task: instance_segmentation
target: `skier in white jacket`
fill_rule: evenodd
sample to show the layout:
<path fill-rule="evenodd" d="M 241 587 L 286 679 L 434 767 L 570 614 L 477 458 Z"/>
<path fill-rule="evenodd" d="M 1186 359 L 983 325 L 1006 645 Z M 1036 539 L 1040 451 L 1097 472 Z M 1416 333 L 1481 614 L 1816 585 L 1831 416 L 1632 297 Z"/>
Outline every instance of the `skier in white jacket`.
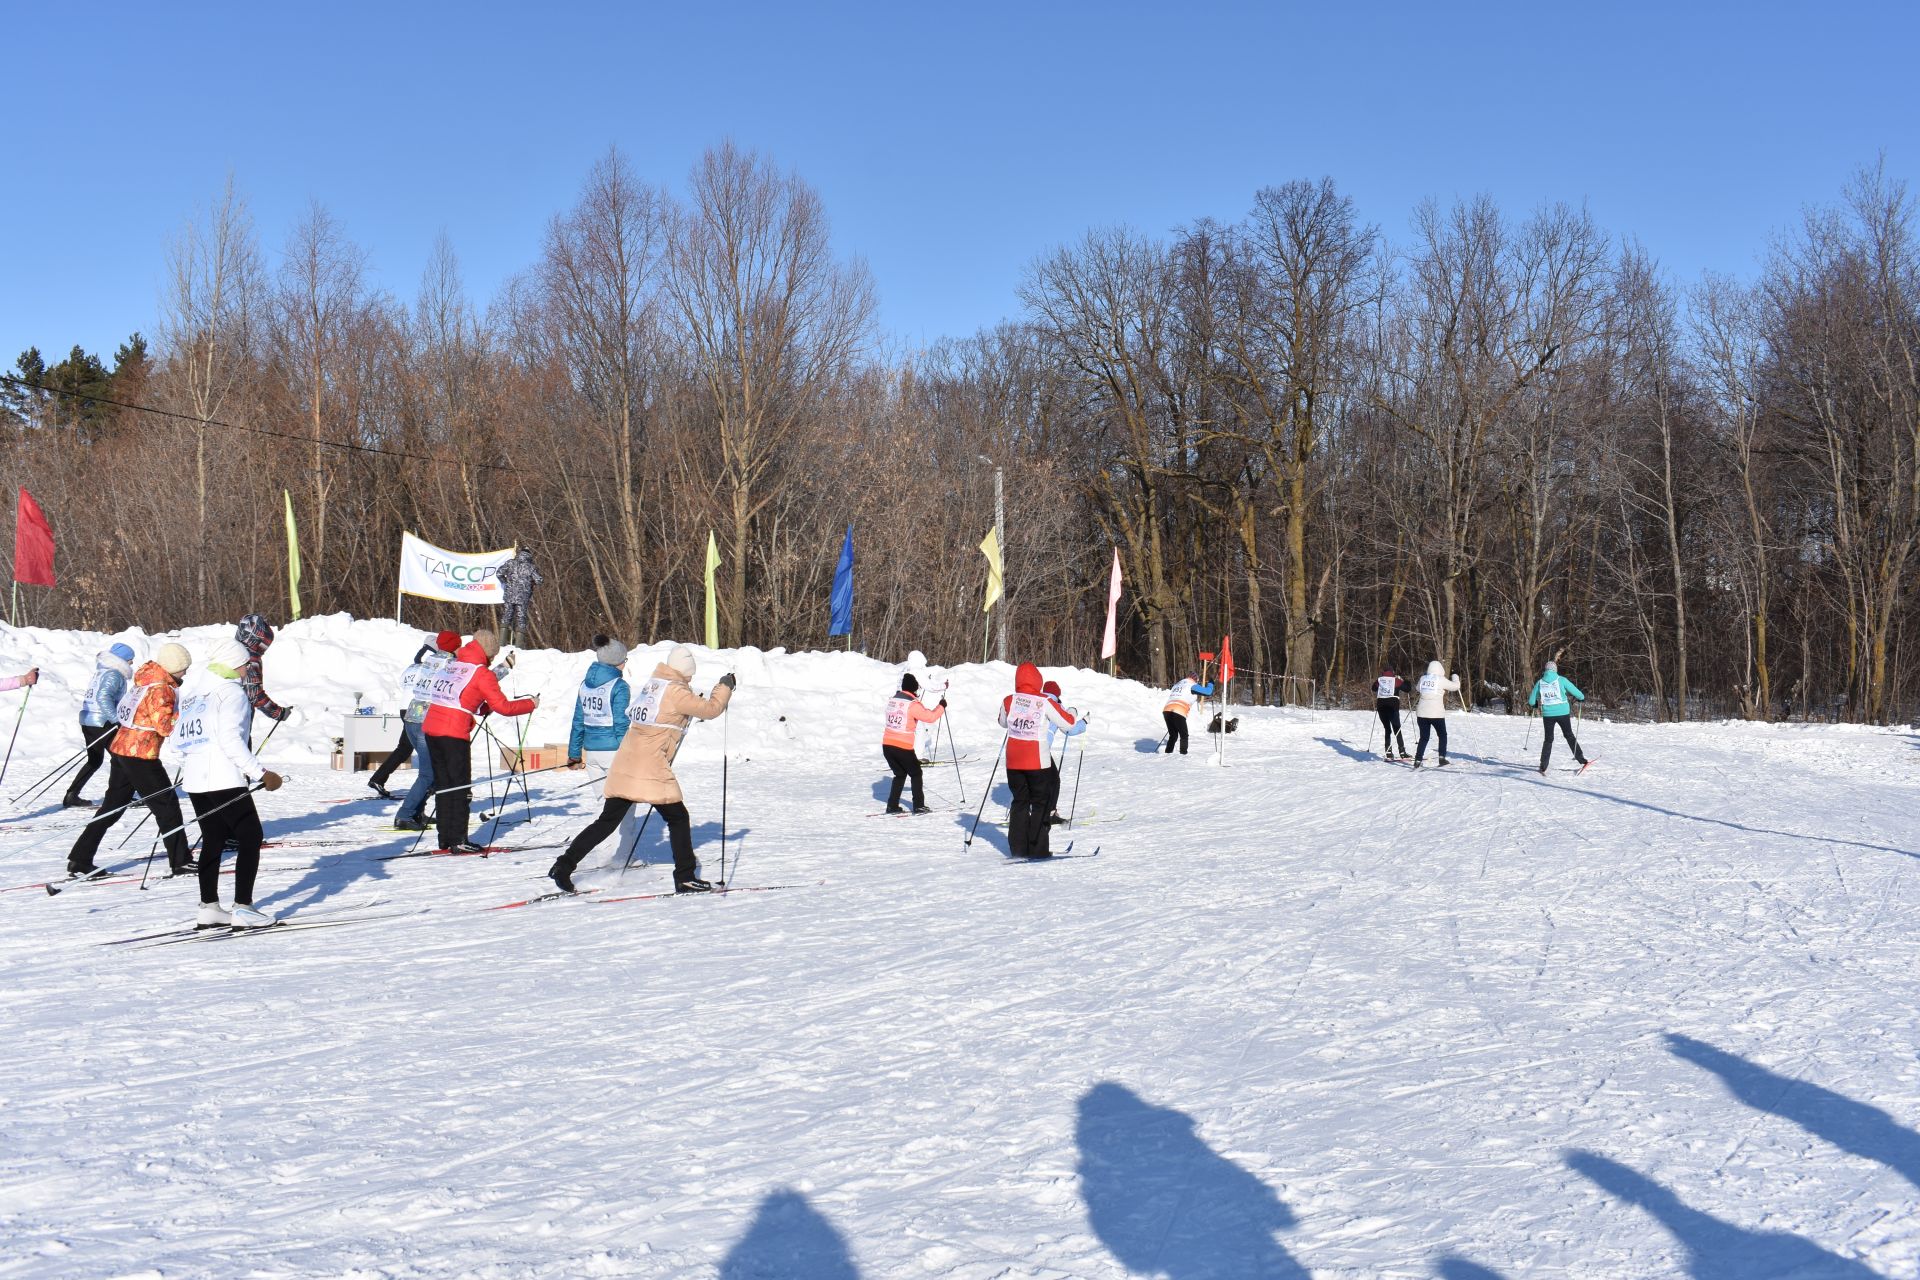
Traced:
<path fill-rule="evenodd" d="M 199 861 L 200 903 L 195 927 L 258 927 L 273 924 L 275 919 L 251 905 L 264 831 L 251 793 L 255 786 L 276 791 L 281 779 L 258 762 L 248 740 L 249 700 L 240 683 L 248 652 L 235 640 L 216 641 L 195 684 L 182 700 L 178 725 L 169 742 L 181 765 L 181 779 L 199 821 L 202 844 Z M 218 897 L 222 853 L 230 842 L 237 848 L 233 909 L 223 908 Z"/>
<path fill-rule="evenodd" d="M 1446 694 L 1461 689 L 1459 676 L 1447 676 L 1443 662 L 1435 660 L 1429 663 L 1426 673 L 1416 682 L 1417 698 L 1416 713 L 1419 734 L 1413 765 L 1417 769 L 1421 767 L 1430 735 L 1437 735 L 1438 767 L 1445 767 L 1448 762 L 1447 753 Z"/>

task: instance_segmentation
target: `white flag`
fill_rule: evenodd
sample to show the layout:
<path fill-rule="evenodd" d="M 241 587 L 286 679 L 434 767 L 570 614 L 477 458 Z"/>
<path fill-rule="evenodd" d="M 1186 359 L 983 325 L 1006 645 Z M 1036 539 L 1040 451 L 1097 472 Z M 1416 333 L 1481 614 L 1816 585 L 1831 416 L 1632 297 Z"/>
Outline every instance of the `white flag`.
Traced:
<path fill-rule="evenodd" d="M 1117 651 L 1116 629 L 1117 606 L 1122 594 L 1122 575 L 1117 546 L 1114 550 L 1109 593 L 1109 600 L 1101 658 L 1113 658 Z"/>
<path fill-rule="evenodd" d="M 515 554 L 515 548 L 475 553 L 461 553 L 444 550 L 427 543 L 408 532 L 404 531 L 399 572 L 399 590 L 403 593 L 437 600 L 497 606 L 504 602 L 497 571 Z"/>

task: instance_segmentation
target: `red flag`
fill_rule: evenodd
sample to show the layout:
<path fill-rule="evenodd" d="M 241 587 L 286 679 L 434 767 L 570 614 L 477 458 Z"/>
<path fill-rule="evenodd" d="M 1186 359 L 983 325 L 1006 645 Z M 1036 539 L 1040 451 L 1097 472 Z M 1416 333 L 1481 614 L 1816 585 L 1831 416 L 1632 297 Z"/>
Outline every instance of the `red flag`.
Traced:
<path fill-rule="evenodd" d="M 24 487 L 19 490 L 16 518 L 16 535 L 13 578 L 16 582 L 49 587 L 55 586 L 53 530 L 39 505 Z"/>
<path fill-rule="evenodd" d="M 1235 673 L 1235 668 L 1231 648 L 1231 640 L 1228 636 L 1223 638 L 1220 653 L 1220 678 L 1223 683 L 1232 679 Z"/>

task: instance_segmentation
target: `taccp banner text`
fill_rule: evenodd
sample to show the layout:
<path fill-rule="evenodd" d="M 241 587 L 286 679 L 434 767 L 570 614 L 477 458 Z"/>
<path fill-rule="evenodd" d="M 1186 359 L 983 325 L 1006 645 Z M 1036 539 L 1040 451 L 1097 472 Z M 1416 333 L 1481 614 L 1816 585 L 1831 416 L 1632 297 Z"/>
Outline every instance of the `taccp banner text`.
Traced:
<path fill-rule="evenodd" d="M 403 536 L 398 589 L 403 593 L 437 600 L 499 606 L 503 599 L 497 571 L 516 553 L 514 548 L 474 553 L 453 552 L 431 545 L 407 531 Z"/>

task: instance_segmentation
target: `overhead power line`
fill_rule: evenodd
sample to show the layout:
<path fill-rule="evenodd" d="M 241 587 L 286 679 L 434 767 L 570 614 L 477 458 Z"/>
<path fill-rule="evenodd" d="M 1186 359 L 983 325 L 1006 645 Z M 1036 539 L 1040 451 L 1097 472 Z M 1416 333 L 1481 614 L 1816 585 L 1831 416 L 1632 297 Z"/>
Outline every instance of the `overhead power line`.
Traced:
<path fill-rule="evenodd" d="M 467 461 L 370 445 L 324 439 L 302 434 L 208 418 L 34 382 L 12 374 L 0 374 L 0 382 L 12 387 L 63 396 L 87 403 L 121 408 L 201 426 L 209 426 L 308 445 L 392 458 L 446 465 L 462 465 L 479 469 L 524 474 L 526 469 L 510 465 L 474 460 Z"/>

